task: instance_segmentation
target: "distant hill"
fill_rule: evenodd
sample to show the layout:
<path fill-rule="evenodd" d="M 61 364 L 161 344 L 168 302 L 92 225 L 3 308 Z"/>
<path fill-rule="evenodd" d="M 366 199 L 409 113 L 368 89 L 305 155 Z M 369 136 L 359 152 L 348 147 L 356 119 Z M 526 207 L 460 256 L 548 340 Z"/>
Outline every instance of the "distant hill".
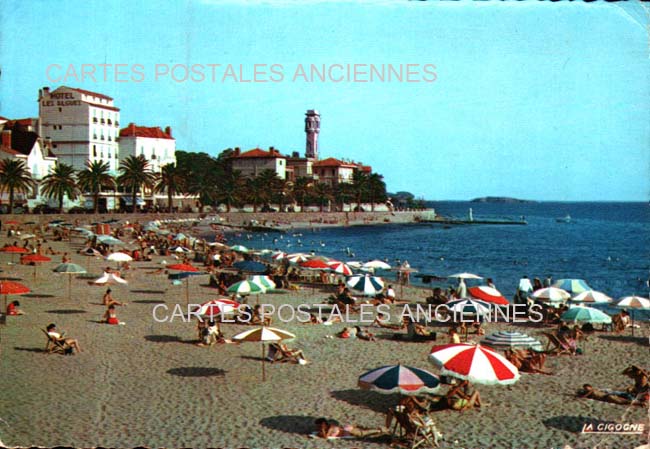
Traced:
<path fill-rule="evenodd" d="M 477 198 L 470 200 L 470 202 L 481 203 L 534 203 L 534 201 L 529 200 L 525 200 L 507 197 L 495 197 L 490 196 L 484 197 Z"/>

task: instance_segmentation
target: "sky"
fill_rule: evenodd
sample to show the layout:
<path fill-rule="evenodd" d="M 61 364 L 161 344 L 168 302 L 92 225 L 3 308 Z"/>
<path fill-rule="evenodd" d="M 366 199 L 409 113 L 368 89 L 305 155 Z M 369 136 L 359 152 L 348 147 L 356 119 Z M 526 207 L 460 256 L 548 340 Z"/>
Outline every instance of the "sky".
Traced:
<path fill-rule="evenodd" d="M 648 201 L 650 197 L 650 5 L 610 3 L 365 1 L 248 1 L 118 2 L 91 1 L 75 2 L 5 0 L 0 11 L 0 116 L 16 118 L 38 115 L 38 88 L 64 85 L 96 91 L 114 97 L 123 125 L 134 122 L 142 126 L 171 126 L 179 149 L 217 154 L 225 148 L 275 147 L 285 154 L 305 150 L 304 113 L 308 108 L 321 111 L 320 156 L 362 161 L 384 176 L 389 191 L 409 191 L 427 200 L 464 200 L 482 196 L 505 196 L 537 200 L 576 201 Z M 338 81 L 338 64 L 374 65 L 413 66 L 412 82 L 382 82 L 361 73 L 354 79 Z M 310 64 L 331 69 L 332 79 L 307 81 L 305 77 L 293 77 L 300 66 L 309 68 Z M 95 69 L 95 78 L 81 79 L 82 64 Z M 243 74 L 223 78 L 228 63 Z M 267 72 L 251 82 L 256 64 Z M 271 81 L 270 66 L 274 64 L 276 73 Z M 194 80 L 185 73 L 194 67 Z M 109 64 L 105 78 L 101 64 Z M 426 64 L 435 77 L 423 71 Z"/>

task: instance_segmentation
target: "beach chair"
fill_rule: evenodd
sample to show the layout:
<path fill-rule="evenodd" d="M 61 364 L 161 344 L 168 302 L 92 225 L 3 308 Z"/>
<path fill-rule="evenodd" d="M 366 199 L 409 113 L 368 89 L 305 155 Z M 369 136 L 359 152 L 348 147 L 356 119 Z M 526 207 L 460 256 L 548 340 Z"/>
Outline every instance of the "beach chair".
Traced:
<path fill-rule="evenodd" d="M 45 350 L 48 354 L 59 353 L 57 354 L 68 355 L 72 354 L 73 350 L 70 346 L 67 345 L 64 341 L 58 340 L 50 335 L 46 330 L 42 329 L 40 330 L 46 335 L 47 339 Z"/>
<path fill-rule="evenodd" d="M 411 449 L 415 449 L 419 447 L 437 448 L 439 442 L 442 438 L 442 434 L 438 430 L 432 417 L 428 415 L 423 415 L 425 416 L 411 417 L 411 421 L 416 430 L 412 441 Z"/>
<path fill-rule="evenodd" d="M 277 362 L 284 363 L 286 362 L 301 363 L 300 361 L 304 359 L 301 355 L 301 351 L 293 350 L 287 348 L 283 348 L 282 345 L 275 343 L 271 343 L 269 346 L 269 352 L 267 355 L 267 360 L 271 361 L 272 363 Z M 272 350 L 273 352 L 272 356 L 271 354 Z"/>
<path fill-rule="evenodd" d="M 542 333 L 548 340 L 544 350 L 545 353 L 551 355 L 575 354 L 575 348 L 566 342 L 562 340 L 556 335 L 552 333 L 542 332 Z"/>

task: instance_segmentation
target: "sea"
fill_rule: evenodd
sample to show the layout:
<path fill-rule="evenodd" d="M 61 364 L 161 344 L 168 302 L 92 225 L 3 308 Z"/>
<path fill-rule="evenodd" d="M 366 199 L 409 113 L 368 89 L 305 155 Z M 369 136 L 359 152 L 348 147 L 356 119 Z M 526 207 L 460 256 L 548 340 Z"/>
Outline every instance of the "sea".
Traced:
<path fill-rule="evenodd" d="M 276 249 L 288 252 L 312 252 L 344 261 L 381 259 L 393 266 L 406 261 L 421 274 L 443 277 L 457 272 L 468 272 L 492 279 L 504 296 L 511 299 L 522 276 L 542 279 L 550 275 L 554 280 L 565 278 L 584 279 L 592 289 L 603 292 L 615 299 L 630 295 L 650 296 L 650 204 L 637 202 L 553 202 L 489 203 L 441 201 L 427 204 L 441 216 L 467 219 L 470 207 L 475 220 L 501 218 L 526 221 L 528 225 L 477 225 L 443 226 L 435 224 L 415 224 L 367 226 L 297 231 L 285 234 L 259 233 L 230 236 L 229 243 L 237 243 L 256 249 Z M 454 286 L 454 279 L 445 279 L 425 284 L 413 274 L 412 281 L 428 288 Z M 650 313 L 637 313 L 636 319 L 649 319 Z M 388 278 L 395 277 L 392 271 L 377 274 Z M 468 285 L 480 285 L 482 281 L 469 281 Z M 561 220 L 567 216 L 571 217 L 568 222 Z"/>

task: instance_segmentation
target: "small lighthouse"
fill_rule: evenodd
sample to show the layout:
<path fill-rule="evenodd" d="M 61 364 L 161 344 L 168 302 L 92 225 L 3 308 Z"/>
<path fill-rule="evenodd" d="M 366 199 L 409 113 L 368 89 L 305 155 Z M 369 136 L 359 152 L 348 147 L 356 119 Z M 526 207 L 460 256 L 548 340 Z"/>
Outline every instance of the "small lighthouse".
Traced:
<path fill-rule="evenodd" d="M 320 113 L 316 110 L 307 110 L 305 121 L 306 143 L 305 157 L 311 159 L 318 160 L 318 137 L 320 129 Z"/>

